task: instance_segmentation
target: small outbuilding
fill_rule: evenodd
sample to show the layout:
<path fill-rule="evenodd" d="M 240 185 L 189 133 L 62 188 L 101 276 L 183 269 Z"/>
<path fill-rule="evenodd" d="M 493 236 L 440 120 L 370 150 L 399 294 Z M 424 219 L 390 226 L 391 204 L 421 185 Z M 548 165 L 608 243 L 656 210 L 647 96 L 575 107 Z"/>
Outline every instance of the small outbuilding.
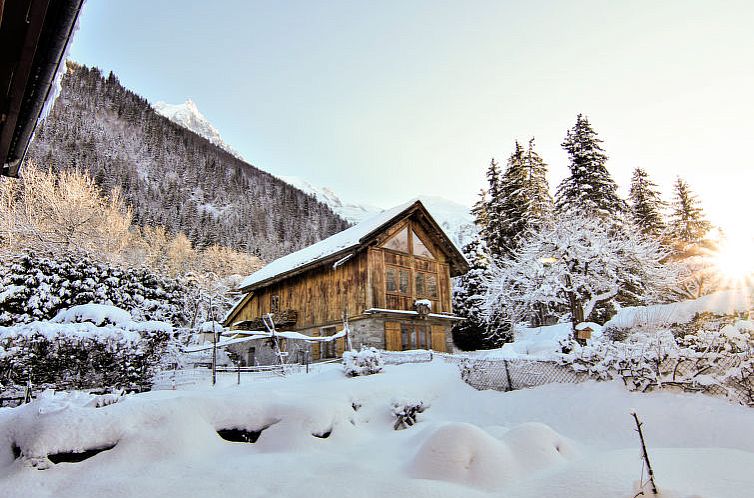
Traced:
<path fill-rule="evenodd" d="M 430 349 L 440 352 L 452 351 L 453 347 L 450 331 L 452 323 L 462 319 L 453 314 L 451 302 L 451 279 L 468 271 L 468 262 L 419 200 L 388 210 L 313 245 L 278 259 L 243 280 L 241 288 L 245 295 L 226 316 L 224 325 L 236 330 L 261 330 L 264 315 L 271 314 L 277 331 L 295 331 L 311 337 L 329 337 L 343 329 L 344 319 L 348 319 L 351 342 L 356 349 L 363 345 L 391 351 Z M 345 347 L 343 338 L 331 342 L 283 341 L 282 347 L 290 355 L 303 357 L 305 352 L 314 361 L 341 356 Z M 227 346 L 246 364 L 271 362 L 272 358 L 263 354 L 258 340 Z"/>

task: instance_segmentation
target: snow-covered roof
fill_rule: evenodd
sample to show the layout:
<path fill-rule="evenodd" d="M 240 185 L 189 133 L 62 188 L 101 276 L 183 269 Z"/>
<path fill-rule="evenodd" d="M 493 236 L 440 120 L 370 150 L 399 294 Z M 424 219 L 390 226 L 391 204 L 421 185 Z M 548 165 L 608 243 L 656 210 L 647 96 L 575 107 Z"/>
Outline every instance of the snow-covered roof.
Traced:
<path fill-rule="evenodd" d="M 413 200 L 382 212 L 360 223 L 323 240 L 305 248 L 275 260 L 243 280 L 240 285 L 241 289 L 247 289 L 275 277 L 312 264 L 333 255 L 359 246 L 363 240 L 402 214 L 415 204 L 422 204 L 417 200 Z"/>

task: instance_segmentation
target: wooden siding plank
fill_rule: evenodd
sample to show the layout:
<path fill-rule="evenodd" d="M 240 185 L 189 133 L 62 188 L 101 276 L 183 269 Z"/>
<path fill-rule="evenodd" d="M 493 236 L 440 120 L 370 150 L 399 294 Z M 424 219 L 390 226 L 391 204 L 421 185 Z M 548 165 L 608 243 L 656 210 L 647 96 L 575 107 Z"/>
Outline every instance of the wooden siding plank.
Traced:
<path fill-rule="evenodd" d="M 401 326 L 400 322 L 386 321 L 384 324 L 386 350 L 391 351 L 402 351 Z"/>
<path fill-rule="evenodd" d="M 445 327 L 440 325 L 432 325 L 431 328 L 431 346 L 434 351 L 439 352 L 446 352 L 446 338 Z"/>

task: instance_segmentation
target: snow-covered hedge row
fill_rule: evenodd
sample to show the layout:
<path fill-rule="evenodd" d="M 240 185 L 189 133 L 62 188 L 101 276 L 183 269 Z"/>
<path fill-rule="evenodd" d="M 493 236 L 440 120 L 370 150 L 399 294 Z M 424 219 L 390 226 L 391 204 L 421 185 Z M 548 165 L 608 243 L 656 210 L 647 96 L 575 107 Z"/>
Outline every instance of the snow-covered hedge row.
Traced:
<path fill-rule="evenodd" d="M 728 397 L 744 404 L 754 404 L 754 323 L 746 320 L 739 320 L 716 331 L 703 330 L 679 338 L 670 330 L 661 330 L 651 333 L 643 332 L 632 334 L 624 341 L 600 340 L 583 347 L 574 345 L 574 350 L 562 358 L 562 362 L 571 366 L 575 371 L 587 373 L 590 377 L 603 380 L 621 377 L 631 390 L 647 391 L 668 386 L 672 386 L 692 391 L 703 391 Z"/>
<path fill-rule="evenodd" d="M 57 260 L 30 254 L 22 254 L 0 264 L 0 326 L 31 322 L 37 320 L 50 320 L 62 310 L 72 306 L 95 302 L 112 305 L 131 311 L 137 318 L 147 320 L 162 320 L 177 324 L 186 322 L 185 302 L 186 290 L 177 281 L 156 274 L 145 268 L 123 269 L 90 260 L 82 256 L 61 256 Z"/>
<path fill-rule="evenodd" d="M 53 321 L 37 321 L 8 327 L 0 326 L 0 380 L 5 388 L 25 384 L 30 378 L 36 390 L 45 387 L 64 389 L 117 388 L 136 389 L 148 386 L 151 378 L 166 352 L 172 335 L 172 326 L 166 322 L 152 321 L 137 322 L 126 319 L 128 312 L 111 306 L 95 305 L 84 305 L 60 312 Z"/>

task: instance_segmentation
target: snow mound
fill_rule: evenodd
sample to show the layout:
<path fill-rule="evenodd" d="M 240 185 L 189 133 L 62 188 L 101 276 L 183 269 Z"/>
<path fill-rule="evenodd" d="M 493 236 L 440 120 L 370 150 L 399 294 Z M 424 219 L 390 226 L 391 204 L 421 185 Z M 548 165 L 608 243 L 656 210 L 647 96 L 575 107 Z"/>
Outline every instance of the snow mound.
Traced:
<path fill-rule="evenodd" d="M 498 488 L 516 476 L 517 472 L 513 454 L 505 445 L 475 425 L 464 423 L 451 423 L 442 426 L 429 436 L 420 447 L 409 466 L 409 472 L 413 477 L 452 482 L 485 489 Z"/>
<path fill-rule="evenodd" d="M 127 311 L 117 307 L 109 305 L 89 303 L 91 304 L 77 305 L 61 311 L 50 321 L 58 323 L 75 323 L 90 322 L 96 325 L 110 324 L 114 325 L 123 326 L 128 325 L 132 320 L 131 314 Z"/>
<path fill-rule="evenodd" d="M 578 455 L 571 443 L 544 424 L 538 423 L 523 424 L 505 432 L 499 440 L 477 426 L 466 423 L 449 423 L 434 431 L 422 444 L 409 466 L 409 473 L 415 477 L 458 483 L 483 489 L 494 489 L 539 470 L 568 461 Z"/>

